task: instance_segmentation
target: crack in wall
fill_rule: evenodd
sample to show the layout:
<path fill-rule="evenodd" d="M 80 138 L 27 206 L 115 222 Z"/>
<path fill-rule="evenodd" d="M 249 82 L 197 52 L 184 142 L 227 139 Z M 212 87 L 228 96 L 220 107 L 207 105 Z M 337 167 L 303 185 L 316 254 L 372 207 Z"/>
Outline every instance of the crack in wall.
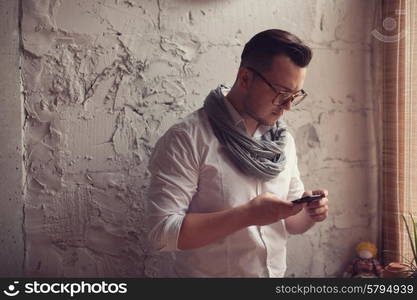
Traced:
<path fill-rule="evenodd" d="M 157 27 L 160 32 L 161 30 L 161 14 L 162 12 L 161 3 L 160 1 L 162 0 L 156 0 L 157 2 L 158 11 L 157 20 Z"/>

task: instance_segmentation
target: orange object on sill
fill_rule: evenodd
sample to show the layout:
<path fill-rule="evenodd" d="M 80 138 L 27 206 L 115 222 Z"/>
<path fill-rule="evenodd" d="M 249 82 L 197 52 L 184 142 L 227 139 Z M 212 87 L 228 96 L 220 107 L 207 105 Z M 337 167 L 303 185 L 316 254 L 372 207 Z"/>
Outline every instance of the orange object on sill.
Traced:
<path fill-rule="evenodd" d="M 383 274 L 383 278 L 403 278 L 407 277 L 411 275 L 411 270 L 406 266 L 400 263 L 396 262 L 391 262 L 391 263 L 387 265 L 384 269 Z"/>

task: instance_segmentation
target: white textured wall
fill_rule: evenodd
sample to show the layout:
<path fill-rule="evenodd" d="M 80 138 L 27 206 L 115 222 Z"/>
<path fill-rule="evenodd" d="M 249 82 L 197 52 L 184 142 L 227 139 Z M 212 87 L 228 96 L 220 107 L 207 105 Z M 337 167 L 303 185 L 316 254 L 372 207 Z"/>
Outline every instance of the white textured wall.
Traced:
<path fill-rule="evenodd" d="M 325 187 L 330 191 L 331 213 L 327 221 L 308 233 L 290 239 L 288 276 L 337 276 L 351 256 L 353 246 L 359 239 L 376 239 L 376 181 L 375 140 L 372 125 L 373 110 L 369 69 L 371 19 L 374 1 L 350 0 L 284 0 L 214 0 L 210 1 L 162 0 L 92 0 L 86 1 L 24 0 L 22 17 L 24 101 L 26 116 L 24 127 L 25 146 L 24 161 L 27 172 L 25 199 L 26 271 L 28 275 L 69 276 L 156 276 L 160 270 L 166 275 L 169 258 L 150 253 L 146 240 L 144 218 L 146 213 L 147 161 L 155 142 L 174 122 L 202 105 L 205 95 L 220 83 L 233 83 L 244 43 L 254 34 L 267 28 L 281 28 L 295 33 L 313 47 L 314 53 L 305 88 L 311 95 L 302 106 L 286 116 L 297 143 L 301 173 L 307 188 Z"/>

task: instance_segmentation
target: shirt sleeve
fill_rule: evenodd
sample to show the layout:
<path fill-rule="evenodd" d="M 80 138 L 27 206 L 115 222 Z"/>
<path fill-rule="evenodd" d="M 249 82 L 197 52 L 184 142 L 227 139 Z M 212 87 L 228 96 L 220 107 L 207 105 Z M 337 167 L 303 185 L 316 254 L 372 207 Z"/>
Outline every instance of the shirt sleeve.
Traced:
<path fill-rule="evenodd" d="M 292 166 L 290 183 L 289 190 L 287 197 L 287 200 L 291 201 L 300 198 L 304 192 L 304 185 L 300 177 L 300 173 L 298 167 L 298 161 L 294 139 L 290 134 L 288 142 L 291 143 L 290 148 L 292 152 L 291 154 L 292 158 Z"/>
<path fill-rule="evenodd" d="M 147 195 L 148 201 L 148 213 L 147 220 L 149 232 L 148 237 L 151 244 L 154 249 L 160 251 L 180 251 L 177 246 L 180 229 L 193 196 L 197 190 L 199 169 L 195 151 L 193 149 L 191 139 L 187 133 L 181 129 L 171 128 L 157 142 L 150 158 L 148 166 L 151 175 L 150 179 L 150 183 Z"/>

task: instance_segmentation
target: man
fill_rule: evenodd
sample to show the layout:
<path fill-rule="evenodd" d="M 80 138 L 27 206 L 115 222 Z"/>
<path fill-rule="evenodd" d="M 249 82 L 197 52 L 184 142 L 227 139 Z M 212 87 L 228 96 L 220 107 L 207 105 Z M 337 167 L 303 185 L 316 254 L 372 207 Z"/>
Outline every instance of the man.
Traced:
<path fill-rule="evenodd" d="M 283 113 L 302 101 L 307 94 L 302 88 L 306 74 L 306 68 L 312 57 L 311 50 L 295 36 L 285 31 L 273 29 L 258 33 L 244 47 L 236 80 L 231 90 L 221 85 L 207 96 L 204 106 L 170 128 L 157 142 L 149 162 L 151 177 L 148 195 L 149 201 L 149 237 L 152 244 L 158 251 L 175 251 L 174 270 L 179 277 L 283 277 L 286 269 L 286 242 L 288 234 L 301 234 L 328 216 L 327 190 L 305 191 L 299 174 L 294 140 L 281 119 Z M 322 194 L 326 197 L 307 204 L 293 204 L 290 200 L 313 194 Z"/>

